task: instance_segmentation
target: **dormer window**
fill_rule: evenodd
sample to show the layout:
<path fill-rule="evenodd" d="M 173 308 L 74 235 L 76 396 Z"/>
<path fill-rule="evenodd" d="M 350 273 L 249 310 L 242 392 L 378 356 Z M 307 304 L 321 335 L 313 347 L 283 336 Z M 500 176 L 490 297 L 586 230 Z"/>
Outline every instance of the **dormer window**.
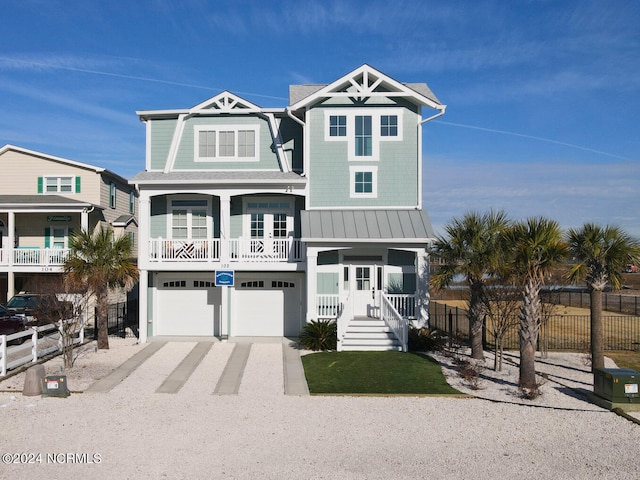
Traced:
<path fill-rule="evenodd" d="M 195 160 L 201 162 L 244 161 L 257 161 L 259 130 L 259 126 L 195 126 Z"/>

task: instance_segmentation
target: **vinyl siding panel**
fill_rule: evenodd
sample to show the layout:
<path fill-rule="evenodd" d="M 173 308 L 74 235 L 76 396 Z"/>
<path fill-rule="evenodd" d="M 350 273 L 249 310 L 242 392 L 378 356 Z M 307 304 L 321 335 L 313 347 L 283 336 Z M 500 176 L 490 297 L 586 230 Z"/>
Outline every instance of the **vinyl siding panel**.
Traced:
<path fill-rule="evenodd" d="M 402 141 L 379 141 L 379 160 L 350 161 L 348 136 L 344 141 L 325 141 L 325 108 L 315 108 L 309 114 L 308 121 L 310 132 L 309 136 L 310 148 L 309 172 L 310 186 L 310 207 L 415 207 L 419 201 L 418 169 L 420 157 L 418 150 L 418 124 L 420 117 L 409 109 L 402 109 Z M 350 198 L 350 166 L 377 167 L 377 198 Z M 376 108 L 372 108 L 371 115 L 377 115 Z"/>
<path fill-rule="evenodd" d="M 177 123 L 177 119 L 164 119 L 162 120 L 152 120 L 150 128 L 151 142 L 150 152 L 151 168 L 153 170 L 160 170 L 164 169 L 166 163 L 172 140 Z"/>
<path fill-rule="evenodd" d="M 274 143 L 269 124 L 266 120 L 252 116 L 228 116 L 222 117 L 197 117 L 188 119 L 185 123 L 184 129 L 173 168 L 175 170 L 280 170 L 280 166 L 276 155 L 273 149 Z M 204 125 L 222 128 L 226 125 L 259 126 L 259 133 L 257 149 L 257 161 L 203 161 L 195 162 L 195 155 L 196 151 L 194 127 Z"/>

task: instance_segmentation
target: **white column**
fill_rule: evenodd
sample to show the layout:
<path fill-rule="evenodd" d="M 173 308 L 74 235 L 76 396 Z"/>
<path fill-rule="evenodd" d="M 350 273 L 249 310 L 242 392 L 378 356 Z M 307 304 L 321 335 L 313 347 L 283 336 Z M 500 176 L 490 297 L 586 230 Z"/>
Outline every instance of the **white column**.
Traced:
<path fill-rule="evenodd" d="M 81 215 L 81 230 L 84 232 L 89 232 L 89 229 L 88 212 L 86 208 L 82 210 Z"/>
<path fill-rule="evenodd" d="M 426 249 L 421 249 L 417 251 L 416 277 L 416 282 L 417 310 L 416 314 L 417 318 L 417 327 L 427 327 L 429 324 L 429 305 L 430 301 L 429 282 L 429 256 Z"/>
<path fill-rule="evenodd" d="M 6 246 L 9 257 L 8 262 L 9 265 L 13 265 L 14 261 L 14 252 L 16 240 L 15 239 L 15 212 L 9 210 L 8 214 L 7 237 L 7 246 Z"/>
<path fill-rule="evenodd" d="M 317 311 L 316 299 L 317 291 L 317 263 L 318 249 L 313 247 L 308 246 L 306 253 L 307 267 L 306 274 L 306 283 L 307 305 L 306 322 L 316 319 Z"/>
<path fill-rule="evenodd" d="M 140 268 L 149 269 L 149 252 L 150 230 L 149 226 L 150 220 L 150 198 L 147 192 L 141 192 L 138 201 L 138 252 L 138 264 Z"/>
<path fill-rule="evenodd" d="M 148 300 L 149 296 L 148 287 L 148 272 L 145 270 L 140 270 L 139 275 L 139 289 L 138 287 L 139 295 L 138 294 L 139 301 L 139 343 L 147 343 L 148 315 Z"/>
<path fill-rule="evenodd" d="M 15 281 L 14 272 L 10 270 L 9 270 L 7 274 L 7 301 L 12 298 L 15 294 Z"/>
<path fill-rule="evenodd" d="M 228 264 L 230 260 L 230 195 L 226 194 L 219 197 L 220 201 L 220 262 L 223 264 Z"/>

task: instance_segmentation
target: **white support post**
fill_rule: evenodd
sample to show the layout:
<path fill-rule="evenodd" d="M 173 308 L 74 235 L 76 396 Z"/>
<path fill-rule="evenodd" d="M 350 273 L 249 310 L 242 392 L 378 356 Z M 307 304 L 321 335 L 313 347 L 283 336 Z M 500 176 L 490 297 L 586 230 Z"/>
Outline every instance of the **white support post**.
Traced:
<path fill-rule="evenodd" d="M 429 305 L 430 301 L 429 282 L 429 256 L 426 249 L 417 251 L 416 278 L 416 287 L 417 285 L 416 294 L 416 314 L 417 328 L 428 327 L 429 323 Z"/>
<path fill-rule="evenodd" d="M 306 277 L 307 281 L 306 289 L 307 297 L 307 307 L 306 322 L 309 322 L 317 317 L 317 306 L 316 302 L 317 294 L 317 263 L 318 249 L 309 246 L 306 253 L 307 263 L 307 273 Z"/>
<path fill-rule="evenodd" d="M 139 275 L 138 301 L 139 307 L 139 323 L 138 327 L 139 343 L 147 343 L 148 313 L 148 272 L 145 270 L 140 270 Z"/>
<path fill-rule="evenodd" d="M 227 265 L 230 261 L 230 195 L 220 195 L 220 200 L 220 262 Z"/>

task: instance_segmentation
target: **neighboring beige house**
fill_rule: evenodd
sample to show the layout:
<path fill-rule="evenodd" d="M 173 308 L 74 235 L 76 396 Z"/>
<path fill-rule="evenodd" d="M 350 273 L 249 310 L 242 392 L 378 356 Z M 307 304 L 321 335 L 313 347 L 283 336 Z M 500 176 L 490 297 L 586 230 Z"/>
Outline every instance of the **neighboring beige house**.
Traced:
<path fill-rule="evenodd" d="M 107 169 L 10 145 L 0 147 L 0 170 L 2 174 L 2 187 L 0 191 L 0 303 L 6 303 L 14 294 L 26 289 L 39 276 L 60 276 L 64 262 L 68 255 L 69 236 L 80 229 L 92 231 L 101 224 L 112 226 L 116 235 L 131 235 L 135 246 L 137 242 L 137 194 L 124 178 Z"/>

